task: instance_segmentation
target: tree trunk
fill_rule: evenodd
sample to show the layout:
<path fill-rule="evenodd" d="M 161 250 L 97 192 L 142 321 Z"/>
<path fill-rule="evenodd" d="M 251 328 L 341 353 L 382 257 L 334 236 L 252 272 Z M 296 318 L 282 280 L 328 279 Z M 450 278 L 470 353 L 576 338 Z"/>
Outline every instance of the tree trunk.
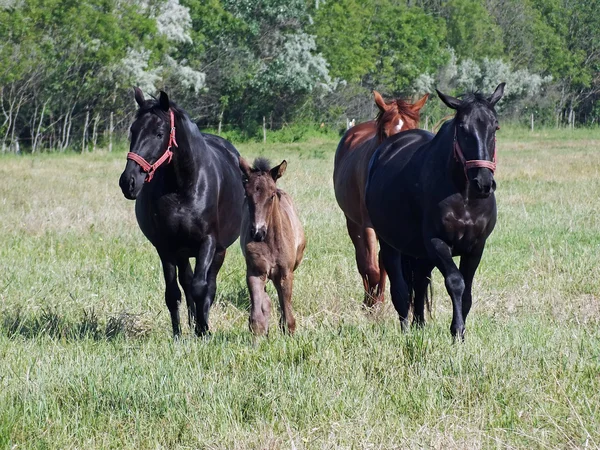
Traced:
<path fill-rule="evenodd" d="M 99 114 L 96 114 L 96 115 L 93 122 L 94 122 L 92 134 L 92 152 L 95 152 L 97 143 L 97 130 L 99 119 L 100 118 Z"/>
<path fill-rule="evenodd" d="M 111 152 L 112 152 L 112 142 L 113 126 L 114 114 L 111 110 L 110 116 L 109 129 L 109 140 L 108 151 Z"/>
<path fill-rule="evenodd" d="M 44 104 L 42 110 L 38 124 L 37 130 L 35 134 L 35 137 L 32 144 L 32 153 L 35 153 L 38 144 L 41 131 L 41 127 L 43 122 L 44 115 L 47 104 L 50 100 L 49 98 Z"/>
<path fill-rule="evenodd" d="M 86 152 L 86 144 L 87 130 L 89 123 L 89 110 L 90 109 L 86 108 L 86 113 L 83 130 L 82 137 L 82 147 L 81 151 L 82 153 Z"/>

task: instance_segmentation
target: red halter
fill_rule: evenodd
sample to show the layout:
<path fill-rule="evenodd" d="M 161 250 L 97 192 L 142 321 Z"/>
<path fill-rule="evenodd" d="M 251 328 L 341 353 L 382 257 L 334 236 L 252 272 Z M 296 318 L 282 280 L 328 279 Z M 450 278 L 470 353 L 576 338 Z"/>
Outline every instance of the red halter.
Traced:
<path fill-rule="evenodd" d="M 136 153 L 130 152 L 126 155 L 128 160 L 132 160 L 138 164 L 147 175 L 145 181 L 149 183 L 152 179 L 157 168 L 166 162 L 167 164 L 171 161 L 173 153 L 171 150 L 172 146 L 178 147 L 175 137 L 175 123 L 173 110 L 169 109 L 170 117 L 170 133 L 168 146 L 165 152 L 154 164 L 150 164 L 142 157 Z"/>
<path fill-rule="evenodd" d="M 455 159 L 463 165 L 465 176 L 467 179 L 467 170 L 473 168 L 486 168 L 490 169 L 492 173 L 494 173 L 497 165 L 496 160 L 496 138 L 494 135 L 494 150 L 493 161 L 481 160 L 466 160 L 458 142 L 456 129 L 455 127 L 454 140 L 454 144 L 453 148 L 454 154 Z"/>

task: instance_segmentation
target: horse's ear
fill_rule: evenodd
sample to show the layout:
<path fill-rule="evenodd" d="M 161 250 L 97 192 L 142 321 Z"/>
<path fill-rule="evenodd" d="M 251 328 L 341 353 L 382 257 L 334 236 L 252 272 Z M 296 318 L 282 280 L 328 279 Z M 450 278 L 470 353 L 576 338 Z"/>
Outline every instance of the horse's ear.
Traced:
<path fill-rule="evenodd" d="M 275 167 L 270 170 L 270 173 L 274 181 L 276 181 L 284 174 L 287 167 L 287 163 L 284 159 L 281 164 Z"/>
<path fill-rule="evenodd" d="M 449 95 L 444 94 L 438 90 L 436 88 L 436 91 L 441 100 L 449 107 L 455 110 L 459 108 L 462 103 L 462 101 L 461 100 L 456 98 Z"/>
<path fill-rule="evenodd" d="M 142 90 L 138 87 L 134 87 L 134 96 L 137 103 L 140 107 L 143 106 L 144 102 L 145 102 L 144 97 Z"/>
<path fill-rule="evenodd" d="M 411 106 L 411 109 L 414 111 L 418 111 L 422 109 L 428 99 L 429 94 L 425 94 L 425 95 Z"/>
<path fill-rule="evenodd" d="M 160 91 L 159 102 L 159 104 L 160 108 L 166 112 L 170 109 L 170 104 L 168 96 L 164 91 Z"/>
<path fill-rule="evenodd" d="M 381 112 L 385 112 L 388 108 L 384 100 L 379 92 L 375 91 L 373 91 L 375 102 L 377 106 L 380 110 Z"/>
<path fill-rule="evenodd" d="M 242 172 L 243 176 L 243 180 L 249 178 L 251 171 L 251 169 L 249 165 L 246 161 L 242 156 L 239 156 L 239 167 Z"/>
<path fill-rule="evenodd" d="M 505 82 L 501 82 L 497 87 L 493 94 L 488 98 L 488 100 L 492 105 L 493 106 L 501 99 L 504 93 Z"/>

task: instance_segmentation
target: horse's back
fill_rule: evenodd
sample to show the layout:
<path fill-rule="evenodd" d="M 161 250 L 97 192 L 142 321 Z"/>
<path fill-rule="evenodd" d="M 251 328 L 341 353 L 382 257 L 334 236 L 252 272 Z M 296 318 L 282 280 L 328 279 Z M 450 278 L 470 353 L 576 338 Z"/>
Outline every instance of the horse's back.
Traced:
<path fill-rule="evenodd" d="M 364 205 L 364 190 L 367 178 L 368 163 L 376 148 L 376 126 L 374 121 L 369 121 L 358 125 L 348 130 L 342 138 L 337 148 L 334 163 L 334 173 L 333 177 L 336 200 L 346 216 L 357 223 L 361 223 L 366 213 Z"/>
<path fill-rule="evenodd" d="M 366 191 L 366 203 L 370 218 L 378 235 L 391 245 L 398 247 L 405 246 L 419 235 L 421 212 L 419 205 L 421 171 L 427 158 L 428 144 L 433 138 L 433 134 L 423 130 L 410 130 L 393 136 L 387 139 L 378 147 L 370 161 Z M 398 224 L 402 224 L 402 230 L 398 230 Z M 396 242 L 401 239 L 402 243 Z"/>

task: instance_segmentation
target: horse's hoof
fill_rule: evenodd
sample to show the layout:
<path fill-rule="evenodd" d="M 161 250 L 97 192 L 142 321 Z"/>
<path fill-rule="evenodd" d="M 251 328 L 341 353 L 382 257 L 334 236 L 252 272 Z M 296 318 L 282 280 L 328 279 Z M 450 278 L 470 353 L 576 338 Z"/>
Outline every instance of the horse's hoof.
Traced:
<path fill-rule="evenodd" d="M 451 329 L 451 332 L 453 337 L 453 341 L 462 343 L 465 339 L 465 333 L 466 329 L 463 327 L 459 329 Z"/>

